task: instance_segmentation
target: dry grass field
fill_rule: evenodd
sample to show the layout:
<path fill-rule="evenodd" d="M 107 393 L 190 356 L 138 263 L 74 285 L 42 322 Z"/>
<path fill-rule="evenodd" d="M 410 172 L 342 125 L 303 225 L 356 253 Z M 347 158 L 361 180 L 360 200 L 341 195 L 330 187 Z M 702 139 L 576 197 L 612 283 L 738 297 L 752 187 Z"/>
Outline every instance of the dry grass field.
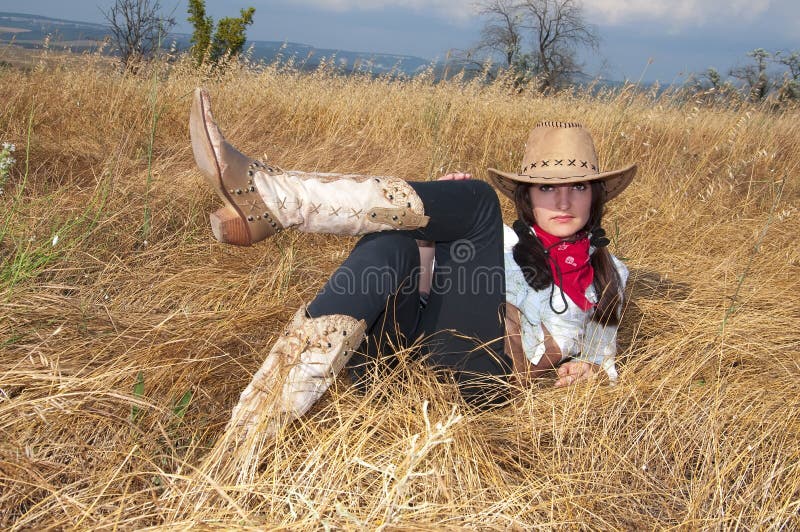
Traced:
<path fill-rule="evenodd" d="M 123 75 L 92 56 L 75 56 L 67 63 L 33 60 L 28 69 L 0 68 L 0 142 L 14 142 L 16 161 L 0 195 L 0 529 L 256 528 L 337 529 L 796 529 L 800 524 L 800 223 L 800 111 L 754 107 L 711 107 L 627 89 L 614 94 L 513 94 L 501 83 L 405 81 L 299 73 L 289 68 L 233 69 L 224 75 L 202 78 L 181 62 Z M 192 89 L 201 83 L 210 89 L 225 134 L 244 151 L 288 168 L 362 172 L 425 180 L 459 169 L 485 179 L 485 167 L 517 168 L 528 129 L 542 119 L 582 120 L 594 133 L 604 169 L 638 161 L 640 175 L 606 215 L 612 251 L 627 261 L 631 274 L 620 342 L 620 381 L 554 389 L 547 380 L 533 390 L 518 390 L 511 405 L 489 412 L 472 411 L 414 360 L 414 349 L 401 353 L 404 363 L 365 398 L 341 381 L 310 414 L 256 450 L 257 470 L 239 479 L 233 457 L 210 451 L 222 434 L 233 404 L 295 308 L 310 300 L 356 240 L 287 232 L 251 248 L 226 247 L 212 240 L 206 216 L 219 205 L 194 166 L 186 125 Z M 510 203 L 503 199 L 507 223 L 513 221 Z"/>

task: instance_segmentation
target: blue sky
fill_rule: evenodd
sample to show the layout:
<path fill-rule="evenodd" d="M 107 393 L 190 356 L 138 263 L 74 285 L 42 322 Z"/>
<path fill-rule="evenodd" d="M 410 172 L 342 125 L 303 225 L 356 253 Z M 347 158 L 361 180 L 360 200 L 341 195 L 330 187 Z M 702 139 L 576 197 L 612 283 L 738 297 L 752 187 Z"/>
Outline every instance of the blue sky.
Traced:
<path fill-rule="evenodd" d="M 712 66 L 724 73 L 730 66 L 747 63 L 746 52 L 760 46 L 772 51 L 779 49 L 800 50 L 800 0 L 584 0 L 586 19 L 595 25 L 602 40 L 599 54 L 584 56 L 590 73 L 617 80 L 628 78 L 666 83 L 683 81 L 687 72 L 700 72 Z M 251 39 L 301 42 L 318 47 L 349 50 L 413 55 L 433 59 L 443 59 L 449 49 L 467 49 L 478 40 L 482 21 L 475 16 L 472 0 L 242 0 L 207 0 L 208 12 L 215 18 L 238 14 L 239 7 L 256 7 L 255 24 L 247 31 Z M 0 0 L 0 11 L 16 11 L 91 22 L 103 22 L 100 10 L 113 4 L 113 0 L 74 1 L 54 0 Z M 160 0 L 166 11 L 174 10 L 180 24 L 177 30 L 189 32 L 185 0 Z"/>

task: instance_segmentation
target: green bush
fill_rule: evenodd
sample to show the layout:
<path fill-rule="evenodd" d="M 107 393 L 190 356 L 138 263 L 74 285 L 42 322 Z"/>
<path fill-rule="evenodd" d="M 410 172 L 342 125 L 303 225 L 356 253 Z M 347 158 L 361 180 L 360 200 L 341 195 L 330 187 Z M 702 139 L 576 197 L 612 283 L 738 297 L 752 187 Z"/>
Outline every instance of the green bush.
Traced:
<path fill-rule="evenodd" d="M 217 22 L 215 32 L 213 18 L 207 15 L 204 0 L 189 0 L 189 16 L 188 20 L 194 27 L 192 38 L 192 56 L 198 66 L 210 62 L 216 65 L 222 58 L 235 56 L 242 52 L 246 40 L 246 28 L 253 23 L 254 7 L 240 10 L 240 17 L 224 17 Z"/>

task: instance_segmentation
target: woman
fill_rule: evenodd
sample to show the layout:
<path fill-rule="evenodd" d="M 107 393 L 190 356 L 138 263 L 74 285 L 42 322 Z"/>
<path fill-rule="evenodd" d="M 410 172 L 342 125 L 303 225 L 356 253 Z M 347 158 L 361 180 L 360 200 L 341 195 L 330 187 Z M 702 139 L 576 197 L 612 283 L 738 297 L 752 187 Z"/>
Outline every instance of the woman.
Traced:
<path fill-rule="evenodd" d="M 601 224 L 605 203 L 619 195 L 631 182 L 636 172 L 636 165 L 630 165 L 620 170 L 599 173 L 594 145 L 590 135 L 579 123 L 543 122 L 530 132 L 520 174 L 489 169 L 489 176 L 497 187 L 514 201 L 518 218 L 511 229 L 504 227 L 507 315 L 506 353 L 514 359 L 514 376 L 523 383 L 559 365 L 555 386 L 564 386 L 587 378 L 603 368 L 613 382 L 617 377 L 615 365 L 617 326 L 620 320 L 624 286 L 627 279 L 627 268 L 604 247 L 609 243 Z"/>
<path fill-rule="evenodd" d="M 213 235 L 222 242 L 247 246 L 291 226 L 302 231 L 365 235 L 313 301 L 295 314 L 234 408 L 229 427 L 269 435 L 288 420 L 302 415 L 319 399 L 356 350 L 368 354 L 398 340 L 424 336 L 429 363 L 453 374 L 465 399 L 480 403 L 493 402 L 503 395 L 502 380 L 512 372 L 523 382 L 581 350 L 583 337 L 573 333 L 572 344 L 562 341 L 565 329 L 534 304 L 539 301 L 530 294 L 555 283 L 550 300 L 566 304 L 582 286 L 588 299 L 593 278 L 584 271 L 590 261 L 574 266 L 554 251 L 559 245 L 538 249 L 530 226 L 514 224 L 520 237 L 510 252 L 520 263 L 504 261 L 503 228 L 498 199 L 489 185 L 480 181 L 455 179 L 411 184 L 397 178 L 290 172 L 249 159 L 227 143 L 214 122 L 207 93 L 196 90 L 189 124 L 197 166 L 226 205 L 211 216 Z M 520 175 L 490 169 L 490 176 L 500 190 L 514 198 L 521 218 L 526 223 L 540 222 L 559 241 L 587 241 L 586 230 L 599 223 L 604 201 L 618 194 L 633 179 L 635 165 L 618 172 L 599 173 L 590 135 L 575 124 L 543 124 L 533 130 Z M 613 283 L 612 261 L 604 250 L 594 256 L 601 257 L 598 314 L 590 301 L 579 300 L 584 317 L 597 315 L 596 325 L 580 329 L 604 331 L 615 324 L 622 281 Z M 435 271 L 426 304 L 420 305 L 418 240 L 435 242 Z M 568 362 L 559 369 L 560 385 L 588 377 L 600 355 L 613 358 L 606 349 L 587 362 Z M 509 276 L 509 339 L 505 339 L 506 269 Z M 358 380 L 365 376 L 362 353 L 353 367 Z M 553 307 L 555 316 L 577 318 L 572 313 Z M 550 192 L 566 190 L 570 193 L 553 202 Z M 537 260 L 526 262 L 522 255 L 539 252 Z M 550 261 L 555 273 L 547 283 Z M 576 192 L 583 200 L 570 205 Z M 521 274 L 529 290 L 518 283 Z"/>

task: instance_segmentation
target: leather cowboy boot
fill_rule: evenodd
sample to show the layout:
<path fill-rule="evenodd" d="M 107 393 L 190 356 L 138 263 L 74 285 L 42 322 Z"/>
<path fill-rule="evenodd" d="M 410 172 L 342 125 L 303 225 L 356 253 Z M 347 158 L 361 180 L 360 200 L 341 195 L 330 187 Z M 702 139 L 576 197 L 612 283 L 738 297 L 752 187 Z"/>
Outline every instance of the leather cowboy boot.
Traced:
<path fill-rule="evenodd" d="M 210 98 L 205 90 L 195 89 L 190 118 L 190 132 L 195 159 L 205 178 L 226 206 L 211 215 L 212 230 L 218 241 L 239 245 L 250 245 L 286 228 L 294 227 L 302 231 L 352 235 L 394 229 L 413 229 L 427 226 L 422 201 L 408 183 L 399 178 L 336 174 L 290 172 L 250 159 L 227 142 L 214 121 L 210 108 Z"/>
<path fill-rule="evenodd" d="M 344 315 L 330 315 L 313 318 L 307 317 L 305 306 L 298 310 L 282 335 L 278 338 L 264 362 L 240 397 L 238 404 L 234 407 L 227 431 L 244 431 L 242 440 L 249 434 L 257 434 L 262 437 L 270 437 L 284 424 L 305 414 L 326 391 L 365 337 L 366 322 Z"/>

